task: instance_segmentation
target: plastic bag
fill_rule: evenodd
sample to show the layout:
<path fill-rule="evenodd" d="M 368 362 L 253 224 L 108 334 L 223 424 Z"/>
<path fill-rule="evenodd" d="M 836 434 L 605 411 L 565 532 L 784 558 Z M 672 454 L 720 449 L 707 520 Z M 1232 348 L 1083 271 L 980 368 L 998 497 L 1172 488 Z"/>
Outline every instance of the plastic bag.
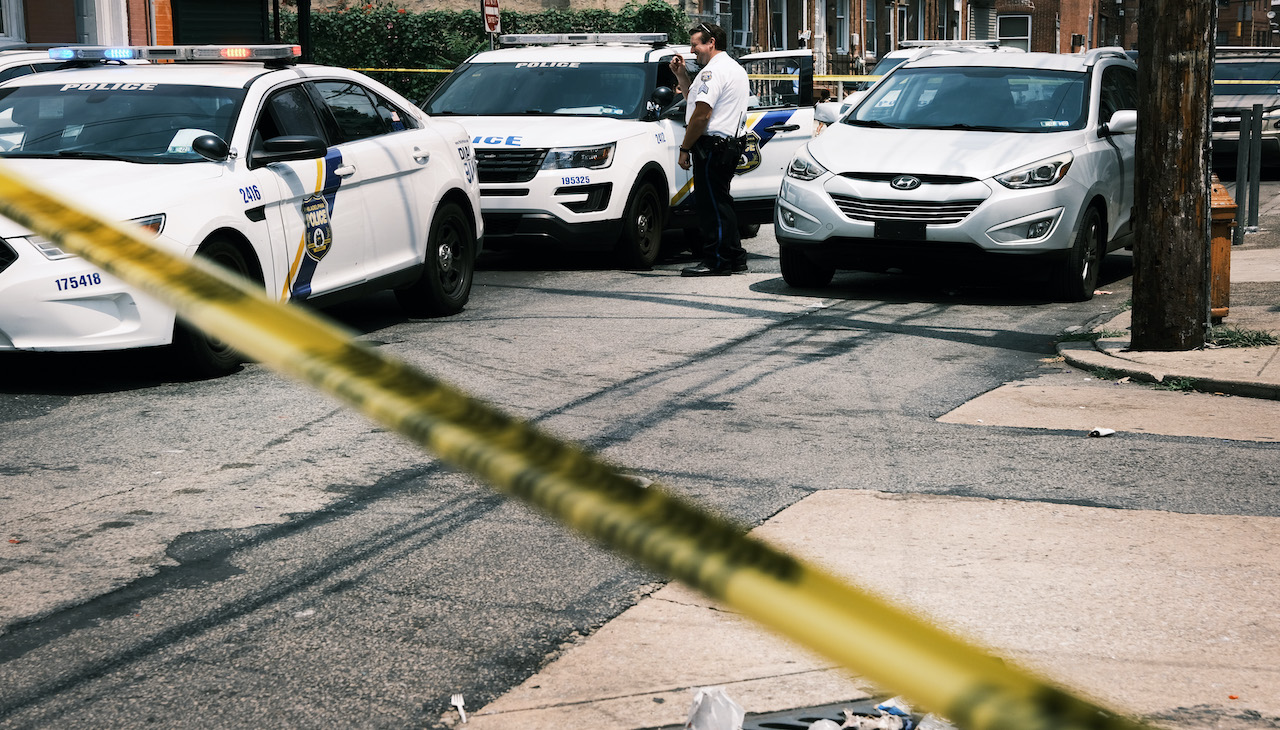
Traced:
<path fill-rule="evenodd" d="M 745 715 L 744 709 L 727 695 L 722 686 L 696 688 L 685 726 L 685 730 L 741 730 Z"/>

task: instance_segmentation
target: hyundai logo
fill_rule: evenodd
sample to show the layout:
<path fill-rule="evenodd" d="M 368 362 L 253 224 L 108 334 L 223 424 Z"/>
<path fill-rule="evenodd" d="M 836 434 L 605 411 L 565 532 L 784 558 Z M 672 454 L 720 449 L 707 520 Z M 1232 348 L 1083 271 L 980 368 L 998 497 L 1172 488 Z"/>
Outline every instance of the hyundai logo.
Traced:
<path fill-rule="evenodd" d="M 921 186 L 921 181 L 916 177 L 909 175 L 901 175 L 892 179 L 890 184 L 894 189 L 901 190 L 912 190 Z"/>

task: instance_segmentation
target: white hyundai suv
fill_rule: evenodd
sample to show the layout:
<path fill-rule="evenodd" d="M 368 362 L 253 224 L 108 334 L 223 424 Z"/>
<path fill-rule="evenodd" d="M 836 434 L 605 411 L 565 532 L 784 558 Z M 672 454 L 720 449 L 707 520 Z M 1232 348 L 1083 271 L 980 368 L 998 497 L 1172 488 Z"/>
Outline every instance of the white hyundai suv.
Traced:
<path fill-rule="evenodd" d="M 774 214 L 783 278 L 792 286 L 813 287 L 827 285 L 836 269 L 869 270 L 951 268 L 963 262 L 993 263 L 1012 260 L 1049 263 L 1053 286 L 1063 299 L 1084 300 L 1093 296 L 1103 255 L 1131 243 L 1136 119 L 1136 65 L 1119 48 L 1103 48 L 1076 55 L 1039 53 L 927 54 L 898 66 L 838 121 L 820 106 L 817 119 L 834 123 L 796 155 L 782 184 Z"/>

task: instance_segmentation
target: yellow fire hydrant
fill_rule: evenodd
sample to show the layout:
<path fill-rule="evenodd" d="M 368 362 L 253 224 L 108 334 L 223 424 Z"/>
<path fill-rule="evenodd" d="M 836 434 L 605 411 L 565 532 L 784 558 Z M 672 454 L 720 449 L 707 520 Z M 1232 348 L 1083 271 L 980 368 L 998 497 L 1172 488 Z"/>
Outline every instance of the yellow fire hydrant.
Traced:
<path fill-rule="evenodd" d="M 1211 235 L 1210 258 L 1210 315 L 1213 322 L 1217 323 L 1229 313 L 1230 271 L 1230 261 L 1232 241 L 1232 228 L 1236 224 L 1235 217 L 1237 206 L 1226 188 L 1215 173 L 1211 178 Z"/>

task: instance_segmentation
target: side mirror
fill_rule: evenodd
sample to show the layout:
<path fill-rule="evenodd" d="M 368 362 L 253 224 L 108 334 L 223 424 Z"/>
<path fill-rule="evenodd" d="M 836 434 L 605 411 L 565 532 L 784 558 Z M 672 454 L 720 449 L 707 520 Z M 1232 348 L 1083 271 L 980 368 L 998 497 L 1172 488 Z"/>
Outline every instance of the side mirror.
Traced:
<path fill-rule="evenodd" d="M 1136 110 L 1118 110 L 1113 115 L 1109 121 L 1105 123 L 1099 132 L 1101 136 L 1109 136 L 1123 134 L 1132 134 L 1136 132 L 1137 128 L 1137 114 Z"/>
<path fill-rule="evenodd" d="M 674 90 L 666 86 L 661 86 L 654 90 L 651 99 L 659 105 L 659 107 L 664 109 L 673 103 L 675 96 Z"/>
<path fill-rule="evenodd" d="M 683 123 L 686 104 L 686 100 L 682 98 L 666 108 L 661 112 L 660 119 L 674 119 Z"/>
<path fill-rule="evenodd" d="M 276 162 L 304 160 L 322 157 L 327 153 L 327 146 L 324 140 L 313 136 L 298 135 L 294 136 L 281 136 L 264 140 L 263 149 L 252 152 L 250 159 L 252 166 L 260 166 Z"/>
<path fill-rule="evenodd" d="M 217 135 L 208 134 L 197 137 L 191 144 L 192 149 L 206 159 L 215 162 L 222 162 L 228 158 L 230 151 L 229 145 Z"/>
<path fill-rule="evenodd" d="M 843 110 L 841 102 L 822 102 L 815 105 L 814 116 L 815 121 L 822 122 L 826 124 L 833 124 L 839 119 Z"/>

